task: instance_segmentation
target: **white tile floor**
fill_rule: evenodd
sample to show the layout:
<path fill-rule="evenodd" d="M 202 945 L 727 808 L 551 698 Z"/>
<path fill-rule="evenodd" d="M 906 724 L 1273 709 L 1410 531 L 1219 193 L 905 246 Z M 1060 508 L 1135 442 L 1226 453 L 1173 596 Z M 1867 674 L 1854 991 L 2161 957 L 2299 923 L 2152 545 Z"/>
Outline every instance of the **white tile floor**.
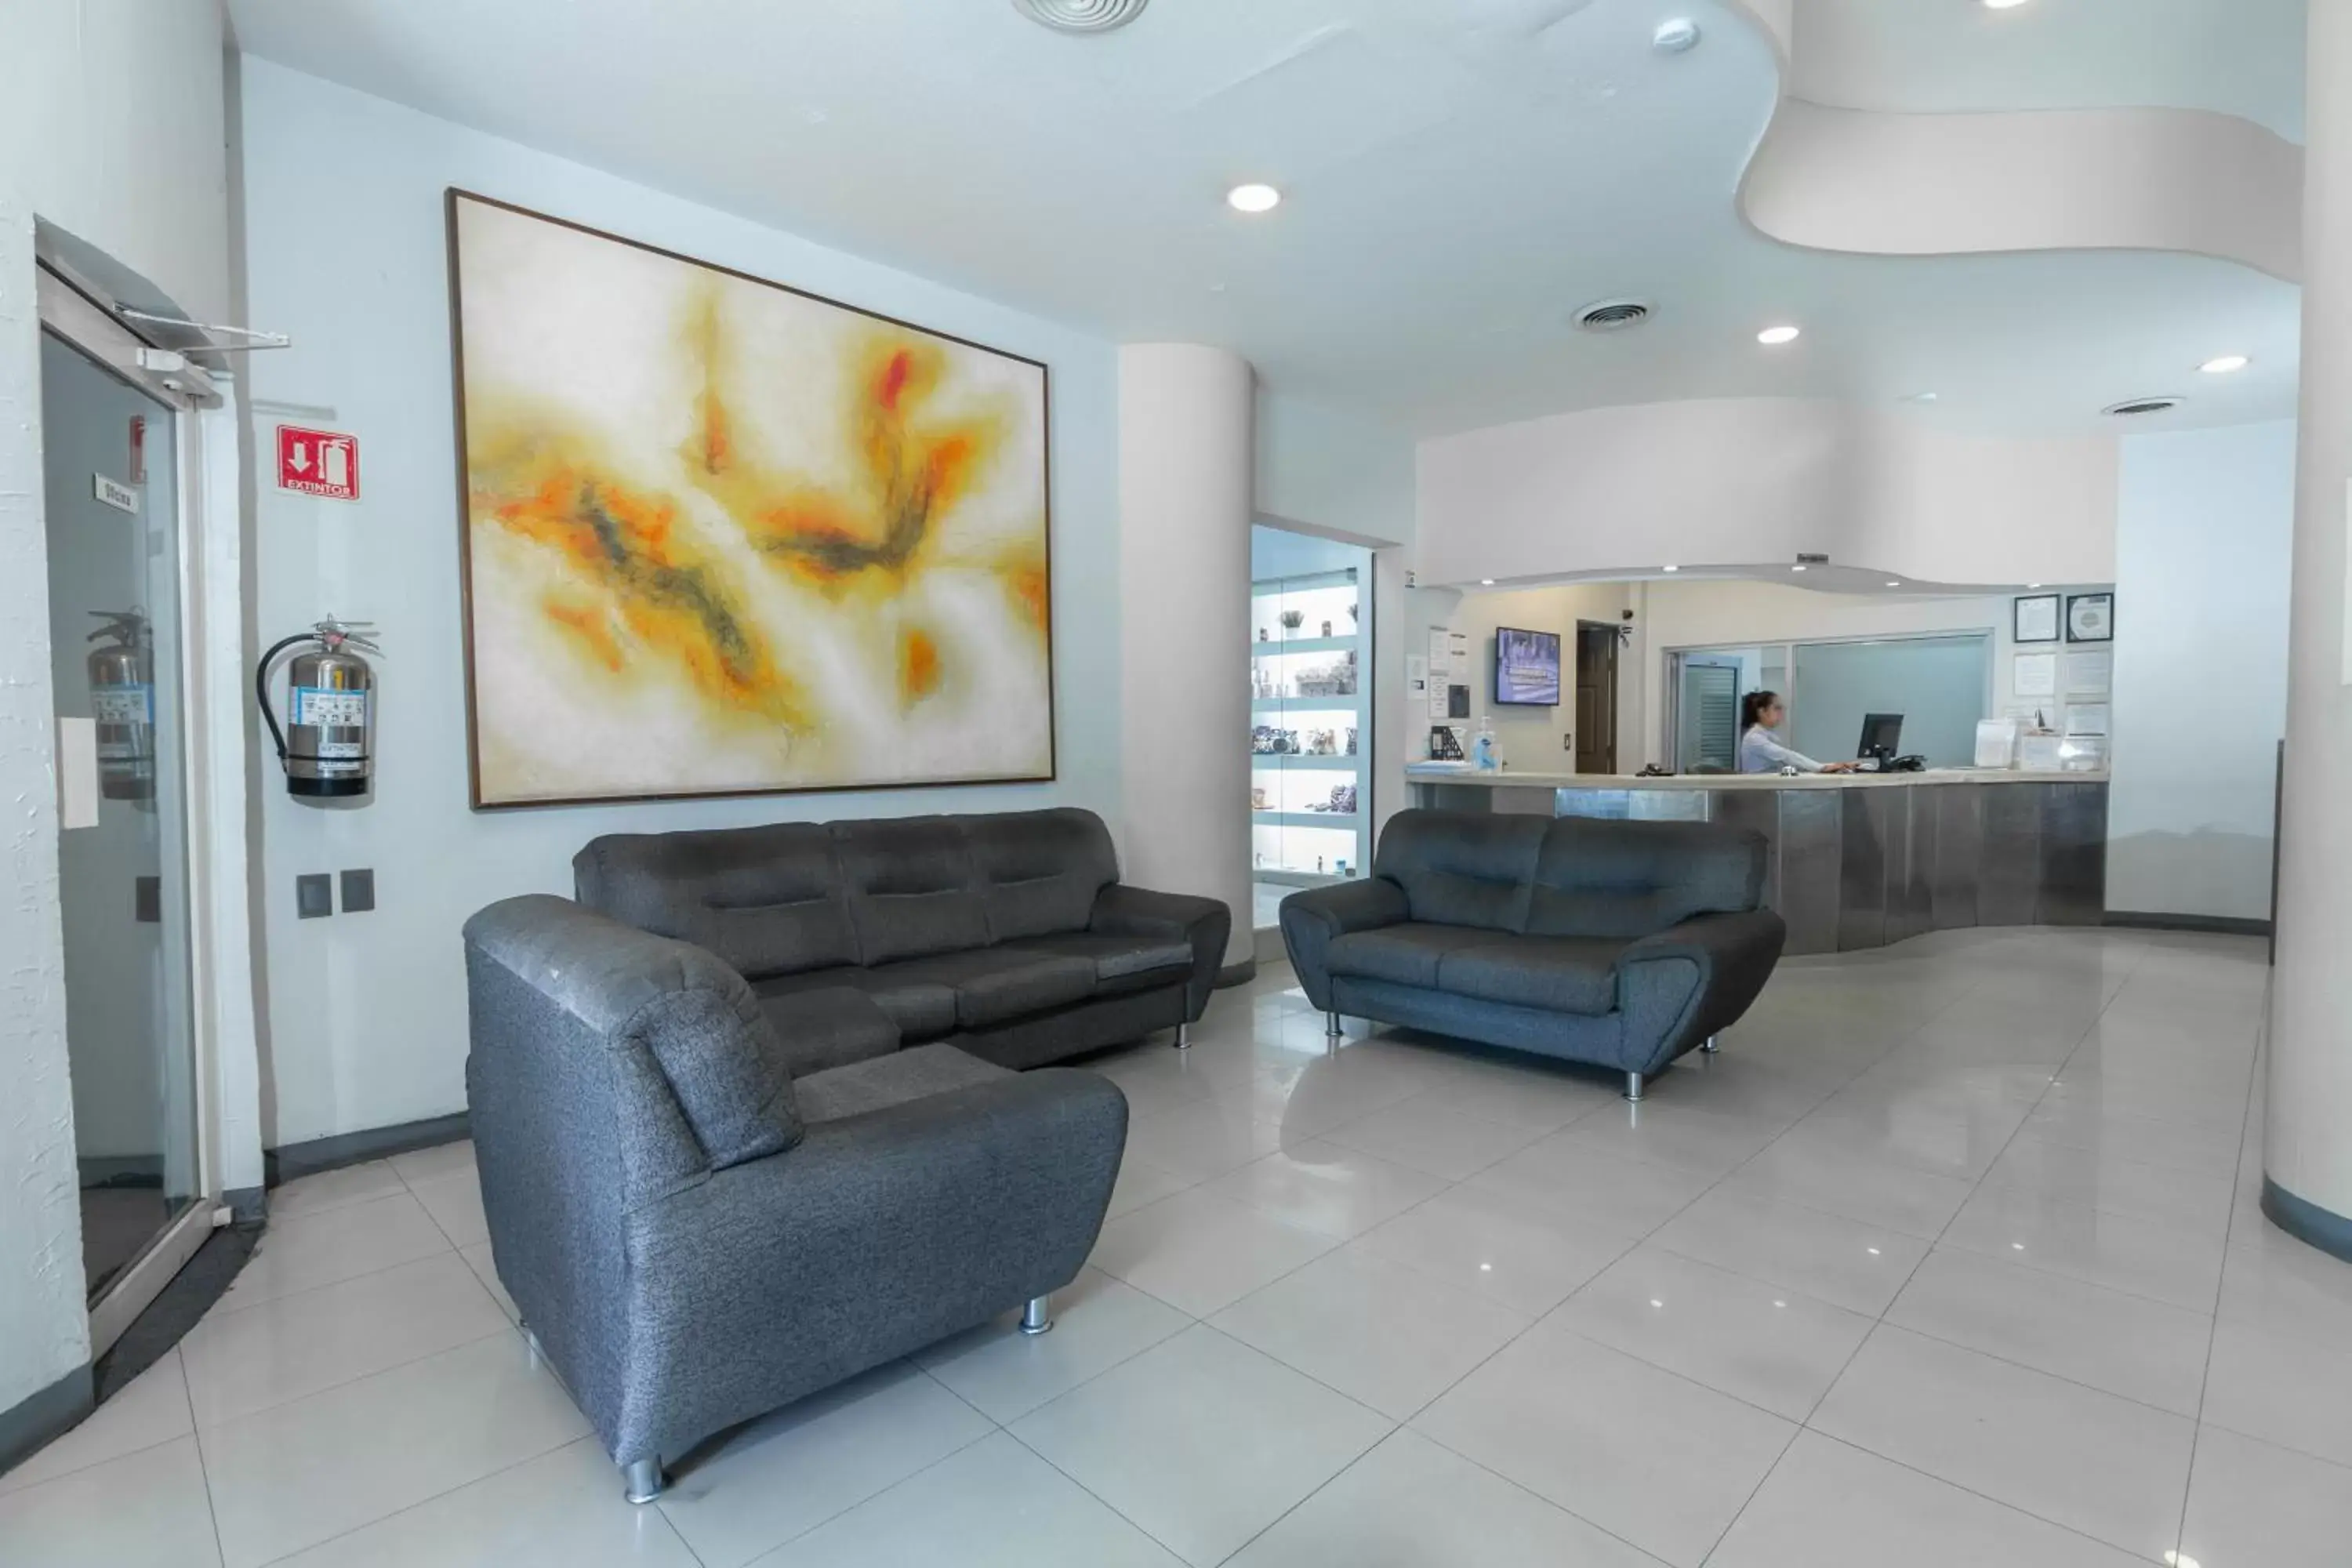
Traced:
<path fill-rule="evenodd" d="M 1102 1060 L 1134 1107 L 1129 1160 L 1095 1258 L 1041 1340 L 985 1327 L 727 1436 L 680 1465 L 661 1505 L 632 1510 L 576 1410 L 522 1344 L 492 1270 L 468 1150 L 462 1145 L 324 1175 L 281 1191 L 261 1255 L 184 1345 L 72 1435 L 0 1480 L 0 1563 L 37 1564 L 701 1564 L 705 1568 L 984 1564 L 1685 1568 L 2105 1568 L 2192 1560 L 2206 1568 L 2341 1568 L 2352 1536 L 2352 1269 L 2281 1236 L 2259 1217 L 2258 1027 L 2266 975 L 2254 942 L 2083 931 L 1948 933 L 1875 954 L 1789 963 L 1717 1060 L 1687 1059 L 1634 1111 L 1606 1079 L 1376 1030 L 1326 1056 L 1321 1024 L 1279 971 L 1217 1000 L 1190 1054 L 1156 1043 Z"/>

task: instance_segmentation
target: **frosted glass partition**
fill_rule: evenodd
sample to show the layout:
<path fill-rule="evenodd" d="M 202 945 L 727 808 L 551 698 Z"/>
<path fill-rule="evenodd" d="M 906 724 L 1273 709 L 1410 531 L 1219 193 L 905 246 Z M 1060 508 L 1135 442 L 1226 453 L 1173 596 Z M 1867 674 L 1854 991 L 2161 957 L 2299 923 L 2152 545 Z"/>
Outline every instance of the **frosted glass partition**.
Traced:
<path fill-rule="evenodd" d="M 1853 758 L 1865 714 L 1886 711 L 1905 715 L 1900 750 L 1923 755 L 1928 766 L 1968 766 L 1973 761 L 1975 725 L 1989 714 L 1992 693 L 1993 637 L 1989 633 L 1877 640 L 1803 644 L 1794 646 L 1789 698 L 1790 745 L 1808 755 L 1825 761 Z"/>

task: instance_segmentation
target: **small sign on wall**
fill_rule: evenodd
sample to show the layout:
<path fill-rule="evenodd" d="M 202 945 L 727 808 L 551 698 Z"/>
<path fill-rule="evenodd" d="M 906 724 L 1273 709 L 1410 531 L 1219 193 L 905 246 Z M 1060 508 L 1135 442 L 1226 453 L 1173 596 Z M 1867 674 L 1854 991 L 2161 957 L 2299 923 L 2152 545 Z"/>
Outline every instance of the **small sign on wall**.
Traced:
<path fill-rule="evenodd" d="M 129 514 L 137 515 L 140 510 L 140 492 L 133 487 L 113 479 L 102 474 L 93 473 L 93 495 L 98 501 Z"/>
<path fill-rule="evenodd" d="M 360 493 L 356 437 L 352 434 L 281 425 L 277 426 L 278 489 L 337 500 L 357 500 Z"/>

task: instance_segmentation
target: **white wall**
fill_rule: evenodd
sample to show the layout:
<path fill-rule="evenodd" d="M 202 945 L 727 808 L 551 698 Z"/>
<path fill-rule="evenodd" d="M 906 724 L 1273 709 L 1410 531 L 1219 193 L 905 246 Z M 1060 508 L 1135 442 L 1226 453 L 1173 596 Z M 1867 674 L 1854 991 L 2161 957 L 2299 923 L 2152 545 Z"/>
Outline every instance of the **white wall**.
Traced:
<path fill-rule="evenodd" d="M 1414 449 L 1412 437 L 1306 400 L 1261 389 L 1256 400 L 1255 503 L 1258 512 L 1272 523 L 1345 533 L 1367 543 L 1401 543 L 1412 538 L 1415 525 Z"/>
<path fill-rule="evenodd" d="M 363 808 L 326 811 L 293 803 L 278 784 L 274 756 L 262 766 L 274 1144 L 461 1110 L 467 1018 L 457 931 L 473 910 L 514 892 L 571 890 L 570 856 L 599 832 L 1081 804 L 1121 825 L 1116 355 L 1107 342 L 261 61 L 245 59 L 242 100 L 252 314 L 295 337 L 297 347 L 256 362 L 257 433 L 265 445 L 276 417 L 348 429 L 360 436 L 363 500 L 352 506 L 261 491 L 257 522 L 259 629 L 272 640 L 330 613 L 377 622 L 384 643 L 376 794 Z M 467 810 L 443 191 L 454 184 L 1048 362 L 1052 370 L 1054 623 L 1059 781 L 1049 785 L 771 796 L 730 801 L 478 813 Z M 296 874 L 373 867 L 380 906 L 374 912 L 298 922 L 290 907 Z M 334 170 L 333 201 L 318 205 L 320 169 Z M 1233 595 L 1241 619 L 1240 545 Z"/>
<path fill-rule="evenodd" d="M 2286 668 L 2296 432 L 2294 422 L 2128 437 L 2124 443 L 2118 535 L 2115 775 L 2110 800 L 2107 901 L 2111 910 L 2267 921 L 2270 912 L 2275 752 L 2286 723 Z"/>
<path fill-rule="evenodd" d="M 1584 574 L 1630 575 L 1672 563 L 1686 567 L 1783 564 L 1803 552 L 1928 583 L 2105 582 L 2113 579 L 2116 448 L 2114 438 L 2015 439 L 1945 435 L 1916 418 L 1819 399 L 1727 399 L 1630 405 L 1569 414 L 1427 440 L 1419 446 L 1414 560 L 1423 584 L 1436 585 Z"/>
<path fill-rule="evenodd" d="M 1759 582 L 1650 582 L 1637 609 L 1640 644 L 1646 665 L 1635 751 L 1621 745 L 1621 764 L 1630 771 L 1645 761 L 1664 764 L 1670 761 L 1667 728 L 1670 692 L 1664 669 L 1669 651 L 1685 648 L 1990 629 L 1996 634 L 1992 710 L 1998 713 L 2011 701 L 2013 656 L 2011 598 L 2007 595 L 1938 598 L 1839 595 Z M 2135 635 L 2128 607 L 2118 595 L 2118 649 Z M 2042 652 L 2063 645 L 2036 645 Z"/>
<path fill-rule="evenodd" d="M 0 47 L 0 796 L 12 809 L 0 902 L 0 1078 L 9 1088 L 0 1122 L 0 1413 L 72 1373 L 89 1358 L 65 1027 L 53 773 L 52 703 L 40 458 L 38 331 L 33 295 L 35 218 L 47 219 L 141 274 L 196 315 L 222 310 L 227 295 L 227 218 L 224 177 L 221 17 L 211 0 L 160 6 L 146 0 L 16 0 L 5 8 L 5 47 Z"/>
<path fill-rule="evenodd" d="M 1413 638 L 1413 651 L 1425 651 L 1429 629 L 1441 626 L 1467 637 L 1471 657 L 1472 719 L 1462 724 L 1465 746 L 1482 726 L 1494 731 L 1498 756 L 1508 767 L 1524 772 L 1574 772 L 1574 753 L 1562 739 L 1572 734 L 1577 664 L 1576 627 L 1580 620 L 1618 625 L 1629 602 L 1626 584 L 1592 584 L 1457 594 L 1451 590 L 1415 590 L 1407 635 Z M 1494 633 L 1498 626 L 1555 632 L 1562 638 L 1562 702 L 1553 709 L 1497 705 L 1493 701 Z M 1627 772 L 1639 763 L 1628 760 L 1629 731 L 1623 686 L 1624 666 L 1633 655 L 1629 647 L 1620 654 L 1619 763 Z M 1433 721 L 1423 711 L 1403 717 L 1421 755 Z"/>

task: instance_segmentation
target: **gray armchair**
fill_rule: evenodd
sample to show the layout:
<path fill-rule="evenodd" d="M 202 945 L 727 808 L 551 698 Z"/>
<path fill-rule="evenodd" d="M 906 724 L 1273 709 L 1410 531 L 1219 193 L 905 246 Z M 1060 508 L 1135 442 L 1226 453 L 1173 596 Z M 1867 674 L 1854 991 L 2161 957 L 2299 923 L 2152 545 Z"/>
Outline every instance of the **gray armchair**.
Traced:
<path fill-rule="evenodd" d="M 942 1044 L 899 1050 L 898 1034 L 874 1000 L 856 991 L 814 992 L 800 999 L 802 1027 L 824 1034 L 824 1066 L 795 1079 L 776 1033 L 778 1017 L 734 971 L 701 947 L 646 933 L 559 898 L 531 895 L 490 905 L 465 927 L 471 1020 L 467 1078 L 472 1125 L 495 1263 L 526 1324 L 626 1476 L 631 1500 L 648 1501 L 664 1486 L 662 1466 L 709 1436 L 1025 1303 L 1024 1331 L 1049 1329 L 1045 1298 L 1073 1279 L 1097 1238 L 1123 1150 L 1127 1113 L 1121 1092 L 1097 1074 L 1061 1068 L 1015 1074 Z"/>

